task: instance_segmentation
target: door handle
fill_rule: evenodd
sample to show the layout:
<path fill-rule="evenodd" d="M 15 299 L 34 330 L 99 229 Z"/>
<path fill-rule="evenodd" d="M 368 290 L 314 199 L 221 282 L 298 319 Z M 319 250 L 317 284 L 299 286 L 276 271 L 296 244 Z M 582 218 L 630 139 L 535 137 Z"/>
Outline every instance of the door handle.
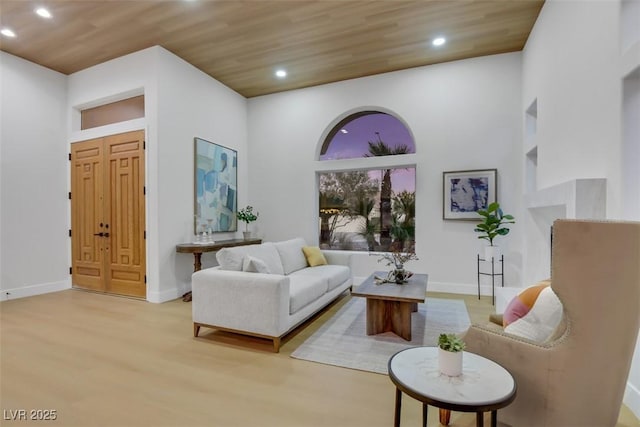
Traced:
<path fill-rule="evenodd" d="M 104 235 L 104 233 L 102 232 L 98 233 L 92 235 L 97 236 L 103 237 Z"/>

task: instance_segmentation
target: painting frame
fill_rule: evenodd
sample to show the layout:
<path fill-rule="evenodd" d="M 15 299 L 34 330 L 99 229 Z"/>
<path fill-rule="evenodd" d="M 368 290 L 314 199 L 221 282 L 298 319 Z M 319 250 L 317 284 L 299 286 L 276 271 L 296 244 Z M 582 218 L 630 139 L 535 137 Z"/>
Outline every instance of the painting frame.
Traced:
<path fill-rule="evenodd" d="M 194 136 L 194 234 L 206 233 L 231 232 L 237 231 L 237 163 L 237 151 L 228 147 Z"/>
<path fill-rule="evenodd" d="M 497 201 L 497 169 L 475 169 L 477 170 L 443 171 L 443 220 L 452 220 L 477 221 L 481 219 L 477 212 L 478 209 L 486 209 L 489 204 Z"/>

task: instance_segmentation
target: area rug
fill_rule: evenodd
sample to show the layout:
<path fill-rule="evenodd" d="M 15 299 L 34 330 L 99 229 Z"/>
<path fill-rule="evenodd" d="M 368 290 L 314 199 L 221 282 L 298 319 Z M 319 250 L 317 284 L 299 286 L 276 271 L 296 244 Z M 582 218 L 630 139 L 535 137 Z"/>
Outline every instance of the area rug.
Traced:
<path fill-rule="evenodd" d="M 470 322 L 466 306 L 462 300 L 427 298 L 426 303 L 418 305 L 418 312 L 412 313 L 412 341 L 407 341 L 390 332 L 370 336 L 366 335 L 366 300 L 362 298 L 352 297 L 337 313 L 291 354 L 291 357 L 320 363 L 383 374 L 387 374 L 387 364 L 390 357 L 397 352 L 406 348 L 418 346 L 435 346 L 440 333 L 461 333 L 469 327 Z"/>

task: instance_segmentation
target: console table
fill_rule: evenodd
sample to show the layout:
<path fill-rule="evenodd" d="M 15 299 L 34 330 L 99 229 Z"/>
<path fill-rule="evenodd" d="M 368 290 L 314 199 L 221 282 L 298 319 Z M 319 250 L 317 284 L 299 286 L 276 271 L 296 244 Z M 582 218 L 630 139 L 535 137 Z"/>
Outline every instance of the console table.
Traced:
<path fill-rule="evenodd" d="M 230 239 L 226 240 L 222 240 L 206 243 L 182 243 L 176 245 L 176 253 L 192 253 L 194 256 L 194 272 L 198 271 L 202 268 L 201 261 L 202 253 L 209 252 L 214 252 L 223 248 L 248 245 L 259 244 L 263 241 L 260 239 Z M 183 295 L 183 301 L 187 302 L 191 300 L 191 290 Z"/>

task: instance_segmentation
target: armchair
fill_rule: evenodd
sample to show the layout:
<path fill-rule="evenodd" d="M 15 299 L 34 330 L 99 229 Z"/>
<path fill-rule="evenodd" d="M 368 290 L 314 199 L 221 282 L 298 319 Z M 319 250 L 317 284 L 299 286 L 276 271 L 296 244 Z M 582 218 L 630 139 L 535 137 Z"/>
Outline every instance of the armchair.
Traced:
<path fill-rule="evenodd" d="M 521 427 L 614 426 L 617 422 L 640 325 L 640 223 L 557 220 L 554 225 L 552 256 L 552 287 L 563 305 L 565 329 L 552 341 L 541 344 L 504 333 L 499 327 L 472 325 L 464 337 L 468 350 L 495 361 L 511 372 L 517 383 L 518 393 L 514 402 L 500 412 L 501 421 L 513 426 Z"/>

